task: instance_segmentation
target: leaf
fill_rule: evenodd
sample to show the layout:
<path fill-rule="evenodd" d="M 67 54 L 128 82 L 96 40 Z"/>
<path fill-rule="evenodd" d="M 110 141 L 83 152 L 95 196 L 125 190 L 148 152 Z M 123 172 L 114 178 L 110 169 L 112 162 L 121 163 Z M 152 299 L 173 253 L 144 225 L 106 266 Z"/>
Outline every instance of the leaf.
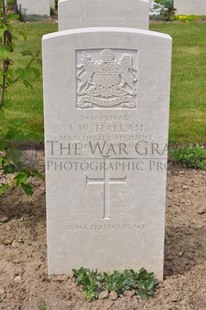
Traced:
<path fill-rule="evenodd" d="M 27 80 L 23 80 L 23 84 L 28 88 L 29 86 L 32 90 L 33 89 L 33 85 L 29 82 Z"/>
<path fill-rule="evenodd" d="M 25 41 L 26 39 L 27 41 L 27 37 L 25 33 L 21 31 L 18 31 L 19 35 L 21 35 Z"/>
<path fill-rule="evenodd" d="M 2 151 L 7 149 L 8 147 L 8 141 L 7 140 L 3 138 L 4 139 L 0 140 L 0 150 Z"/>
<path fill-rule="evenodd" d="M 15 181 L 16 179 L 16 184 L 18 187 L 22 185 L 22 184 L 26 184 L 27 182 L 28 177 L 27 174 L 22 172 L 23 173 L 18 173 L 14 178 Z"/>
<path fill-rule="evenodd" d="M 4 166 L 3 173 L 6 174 L 14 174 L 16 171 L 16 166 L 12 164 L 11 164 Z"/>
<path fill-rule="evenodd" d="M 147 288 L 149 290 L 151 290 L 155 285 L 155 280 L 153 279 L 151 279 L 150 283 Z"/>
<path fill-rule="evenodd" d="M 84 290 L 84 294 L 87 300 L 88 299 L 90 301 L 92 301 L 95 297 L 95 293 L 91 290 Z"/>
<path fill-rule="evenodd" d="M 6 59 L 7 59 L 10 54 L 11 54 L 10 49 L 8 46 L 0 46 L 0 58 L 5 60 Z"/>
<path fill-rule="evenodd" d="M 10 127 L 6 134 L 4 138 L 5 141 L 6 139 L 9 146 L 9 140 L 13 139 L 16 133 L 16 128 L 14 127 Z"/>
<path fill-rule="evenodd" d="M 22 79 L 26 78 L 25 77 L 25 69 L 23 68 L 17 68 L 15 71 L 18 76 Z"/>
<path fill-rule="evenodd" d="M 11 95 L 7 90 L 5 96 L 7 99 L 11 99 L 13 97 Z M 6 102 L 4 105 L 6 106 Z"/>
<path fill-rule="evenodd" d="M 44 177 L 38 170 L 35 169 L 31 171 L 31 175 L 32 177 L 36 177 L 42 180 L 46 179 Z"/>
<path fill-rule="evenodd" d="M 14 163 L 18 162 L 19 160 L 22 156 L 22 152 L 20 150 L 13 148 L 9 148 L 7 151 L 7 156 L 6 154 L 7 159 L 13 162 Z"/>
<path fill-rule="evenodd" d="M 2 165 L 4 162 L 4 157 L 0 156 L 0 165 Z M 1 170 L 1 167 L 0 168 Z"/>
<path fill-rule="evenodd" d="M 37 58 L 36 61 L 39 65 L 42 65 L 42 62 L 40 58 Z"/>
<path fill-rule="evenodd" d="M 0 186 L 0 195 L 3 195 L 9 187 L 8 184 L 4 184 Z"/>
<path fill-rule="evenodd" d="M 21 54 L 24 56 L 32 56 L 33 58 L 33 55 L 31 51 L 29 50 L 24 50 L 26 51 L 22 51 Z"/>
<path fill-rule="evenodd" d="M 13 70 L 11 69 L 9 69 L 6 74 L 7 81 L 7 85 L 13 84 L 12 83 L 14 79 Z"/>
<path fill-rule="evenodd" d="M 33 191 L 32 187 L 28 184 L 26 184 L 22 183 L 21 186 L 26 194 L 29 196 L 32 196 L 33 195 Z"/>
<path fill-rule="evenodd" d="M 36 68 L 31 68 L 36 78 L 39 78 L 40 76 L 40 70 Z"/>
<path fill-rule="evenodd" d="M 19 15 L 17 14 L 11 13 L 9 14 L 8 14 L 6 19 L 8 23 L 9 22 L 13 20 L 18 20 L 19 19 Z"/>
<path fill-rule="evenodd" d="M 0 36 L 3 36 L 4 32 L 8 29 L 6 25 L 0 25 Z"/>
<path fill-rule="evenodd" d="M 15 164 L 18 172 L 19 171 L 23 171 L 24 167 L 24 163 L 22 161 L 19 161 L 15 162 Z"/>

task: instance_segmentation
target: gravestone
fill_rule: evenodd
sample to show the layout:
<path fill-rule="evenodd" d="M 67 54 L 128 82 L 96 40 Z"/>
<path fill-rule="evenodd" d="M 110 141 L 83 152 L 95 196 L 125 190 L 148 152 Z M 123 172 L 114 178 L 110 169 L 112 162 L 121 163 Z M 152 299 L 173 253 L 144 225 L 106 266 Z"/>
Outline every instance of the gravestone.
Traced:
<path fill-rule="evenodd" d="M 204 0 L 174 0 L 174 6 L 176 9 L 176 14 L 179 15 L 206 15 L 206 1 Z"/>
<path fill-rule="evenodd" d="M 83 0 L 60 0 L 58 5 L 59 29 L 60 31 L 65 30 L 78 28 L 93 27 L 125 27 L 145 29 L 149 29 L 149 5 L 147 0 L 104 0 L 91 0 L 87 1 Z"/>
<path fill-rule="evenodd" d="M 17 0 L 17 4 L 18 8 L 23 14 L 32 15 L 45 15 L 50 16 L 50 0 Z"/>
<path fill-rule="evenodd" d="M 45 127 L 46 184 L 47 200 L 48 264 L 49 274 L 66 274 L 71 272 L 73 268 L 87 267 L 101 271 L 110 271 L 128 269 L 138 270 L 142 267 L 154 272 L 157 278 L 162 280 L 163 276 L 166 180 L 170 78 L 171 56 L 171 38 L 167 35 L 146 30 L 122 27 L 89 27 L 68 30 L 46 35 L 43 39 L 43 64 Z"/>
<path fill-rule="evenodd" d="M 50 4 L 50 7 L 55 8 L 55 0 L 49 0 Z"/>

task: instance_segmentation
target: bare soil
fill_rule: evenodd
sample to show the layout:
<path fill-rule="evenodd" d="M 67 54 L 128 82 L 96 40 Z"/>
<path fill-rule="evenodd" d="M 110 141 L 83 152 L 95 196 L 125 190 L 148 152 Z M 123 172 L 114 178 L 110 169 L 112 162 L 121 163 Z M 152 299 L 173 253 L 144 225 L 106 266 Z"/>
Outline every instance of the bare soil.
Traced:
<path fill-rule="evenodd" d="M 75 285 L 71 276 L 47 276 L 46 249 L 46 220 L 45 197 L 45 188 L 41 181 L 34 180 L 35 194 L 31 197 L 26 197 L 21 190 L 15 190 L 0 199 L 0 310 L 37 310 L 41 299 L 45 300 L 48 310 L 116 310 L 137 310 L 141 309 L 164 310 L 170 309 L 191 310 L 206 310 L 206 304 L 206 183 L 206 171 L 186 170 L 170 162 L 168 174 L 168 194 L 166 214 L 165 266 L 165 280 L 158 285 L 155 295 L 145 302 L 130 294 L 114 300 L 110 297 L 89 303 L 84 299 L 81 289 Z M 40 158 L 43 158 L 42 151 L 38 151 Z"/>

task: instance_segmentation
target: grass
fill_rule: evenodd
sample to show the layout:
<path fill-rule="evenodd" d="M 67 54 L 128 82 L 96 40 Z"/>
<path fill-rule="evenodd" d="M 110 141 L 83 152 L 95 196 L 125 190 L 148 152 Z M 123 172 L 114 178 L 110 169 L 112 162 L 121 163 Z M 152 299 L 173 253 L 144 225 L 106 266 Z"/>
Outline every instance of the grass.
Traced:
<path fill-rule="evenodd" d="M 39 307 L 38 305 L 38 310 L 46 310 L 46 304 L 44 300 L 42 299 L 40 302 Z"/>
<path fill-rule="evenodd" d="M 170 34 L 173 38 L 172 80 L 171 93 L 170 132 L 170 143 L 204 143 L 206 140 L 206 64 L 205 58 L 206 42 L 206 24 L 193 22 L 191 23 L 174 23 L 151 23 L 150 28 L 152 30 Z M 31 90 L 18 83 L 10 89 L 11 98 L 7 98 L 5 108 L 0 113 L 0 134 L 6 132 L 10 126 L 15 129 L 15 140 L 30 140 L 39 142 L 43 142 L 43 110 L 42 79 L 32 82 L 35 89 Z M 39 23 L 23 23 L 18 26 L 26 33 L 29 41 L 18 40 L 14 60 L 19 65 L 25 64 L 25 57 L 21 56 L 20 51 L 28 49 L 36 50 L 41 49 L 41 39 L 43 35 L 57 30 L 57 24 L 44 22 Z"/>
<path fill-rule="evenodd" d="M 206 141 L 206 66 L 205 58 L 206 40 L 205 31 L 206 33 L 206 24 L 202 23 L 171 23 L 157 24 L 153 23 L 150 28 L 154 31 L 158 31 L 170 34 L 173 39 L 172 79 L 171 90 L 170 130 L 170 143 L 185 143 L 189 142 L 198 143 L 196 142 L 203 143 Z"/>
<path fill-rule="evenodd" d="M 206 170 L 206 151 L 204 147 L 204 146 L 190 144 L 189 147 L 187 144 L 186 146 L 182 145 L 176 148 L 170 150 L 170 158 L 178 162 L 184 166 L 185 167 Z"/>

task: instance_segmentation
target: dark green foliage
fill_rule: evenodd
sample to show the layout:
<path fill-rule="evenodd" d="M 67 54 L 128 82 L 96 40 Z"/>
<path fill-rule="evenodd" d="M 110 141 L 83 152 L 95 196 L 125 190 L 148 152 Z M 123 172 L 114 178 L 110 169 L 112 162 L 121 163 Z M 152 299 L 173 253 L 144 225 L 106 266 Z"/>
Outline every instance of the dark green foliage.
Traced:
<path fill-rule="evenodd" d="M 22 152 L 17 149 L 13 143 L 9 142 L 13 134 L 9 132 L 0 140 L 0 169 L 1 173 L 5 180 L 0 182 L 0 195 L 2 195 L 11 187 L 18 187 L 22 188 L 25 193 L 29 196 L 33 194 L 33 190 L 30 184 L 29 185 L 30 178 L 35 177 L 42 179 L 44 179 L 42 175 L 39 172 L 39 171 L 30 166 L 24 164 L 22 160 Z"/>
<path fill-rule="evenodd" d="M 170 155 L 171 159 L 172 159 L 179 162 L 185 166 L 189 168 L 201 169 L 206 170 L 206 150 L 203 146 L 197 145 L 199 144 L 195 145 L 190 144 L 189 146 L 181 146 L 171 150 L 170 153 Z"/>
<path fill-rule="evenodd" d="M 73 270 L 75 281 L 78 285 L 82 285 L 85 297 L 89 300 L 98 299 L 100 293 L 104 291 L 112 292 L 112 291 L 116 292 L 118 296 L 123 296 L 125 292 L 130 290 L 134 290 L 136 295 L 145 300 L 149 298 L 149 296 L 154 294 L 154 289 L 157 282 L 155 278 L 153 273 L 149 273 L 143 268 L 138 272 L 131 270 L 126 270 L 122 272 L 115 271 L 112 274 L 106 273 L 101 274 L 96 271 L 92 271 L 86 268 L 81 267 L 79 270 L 75 269 Z"/>
<path fill-rule="evenodd" d="M 55 9 L 52 7 L 50 7 L 50 15 L 53 16 L 55 15 Z"/>
<path fill-rule="evenodd" d="M 7 5 L 14 6 L 15 6 L 16 2 L 15 0 L 7 0 Z"/>
<path fill-rule="evenodd" d="M 55 0 L 55 9 L 58 9 L 58 4 L 59 0 Z"/>

